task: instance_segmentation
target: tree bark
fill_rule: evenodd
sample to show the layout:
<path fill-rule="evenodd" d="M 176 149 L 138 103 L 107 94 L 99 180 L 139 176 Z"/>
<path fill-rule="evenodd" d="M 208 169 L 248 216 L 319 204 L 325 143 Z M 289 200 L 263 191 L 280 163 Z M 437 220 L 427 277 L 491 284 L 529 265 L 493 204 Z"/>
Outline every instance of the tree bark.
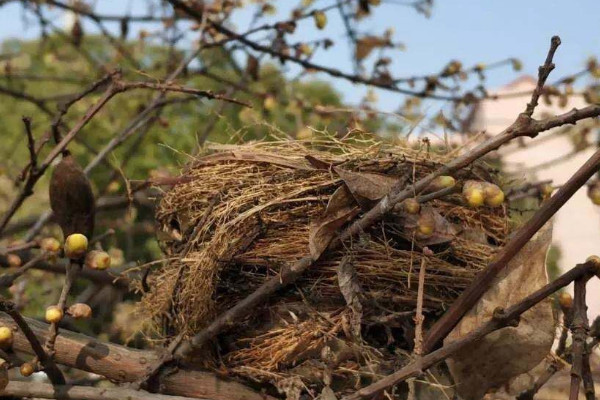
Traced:
<path fill-rule="evenodd" d="M 135 382 L 144 377 L 148 371 L 159 359 L 160 355 L 154 351 L 133 349 L 118 345 L 99 341 L 94 338 L 61 329 L 55 344 L 55 359 L 56 363 L 101 375 L 114 382 L 120 383 Z M 209 372 L 194 370 L 179 370 L 161 378 L 161 392 L 165 394 L 217 400 L 264 400 L 273 398 L 256 392 L 239 383 L 222 379 Z M 14 334 L 13 350 L 17 351 L 34 354 L 28 340 L 9 315 L 5 313 L 0 313 L 0 326 L 12 327 Z M 49 325 L 30 318 L 25 318 L 31 329 L 41 343 L 45 342 Z"/>

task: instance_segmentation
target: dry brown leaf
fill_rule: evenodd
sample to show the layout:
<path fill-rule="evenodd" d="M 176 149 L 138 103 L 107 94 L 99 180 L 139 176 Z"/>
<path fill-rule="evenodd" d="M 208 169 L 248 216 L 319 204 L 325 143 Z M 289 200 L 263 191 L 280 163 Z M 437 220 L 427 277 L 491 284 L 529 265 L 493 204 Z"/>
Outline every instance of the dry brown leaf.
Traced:
<path fill-rule="evenodd" d="M 456 354 L 447 363 L 457 385 L 457 389 L 462 398 L 469 400 L 481 399 L 487 391 L 507 383 L 510 379 L 535 367 L 549 352 L 554 341 L 555 323 L 550 301 L 547 300 L 533 307 L 522 315 L 518 327 L 507 327 L 492 333 L 477 343 Z M 515 304 L 534 291 L 548 283 L 545 265 L 546 254 L 552 238 L 552 226 L 550 222 L 535 235 L 496 278 L 492 286 L 479 301 L 461 320 L 444 341 L 445 346 L 463 337 L 490 319 L 497 307 L 507 308 Z"/>
<path fill-rule="evenodd" d="M 327 247 L 337 232 L 343 225 L 351 220 L 359 213 L 360 209 L 355 203 L 353 198 L 346 187 L 342 185 L 334 193 L 330 199 L 325 212 L 323 216 L 314 221 L 311 221 L 309 233 L 309 247 L 310 253 L 313 259 L 317 259 Z"/>
<path fill-rule="evenodd" d="M 362 305 L 360 299 L 362 292 L 355 269 L 348 257 L 344 257 L 339 264 L 337 272 L 338 284 L 341 292 L 352 314 L 350 322 L 351 331 L 355 339 L 360 340 L 361 336 L 361 327 L 363 311 Z"/>
<path fill-rule="evenodd" d="M 390 176 L 382 174 L 361 172 L 348 171 L 338 167 L 334 167 L 334 171 L 337 173 L 347 186 L 352 194 L 361 205 L 369 205 L 365 203 L 379 200 L 389 193 L 394 186 L 400 183 L 401 179 L 397 177 Z"/>
<path fill-rule="evenodd" d="M 357 60 L 361 61 L 367 57 L 375 48 L 384 47 L 390 44 L 386 38 L 374 36 L 366 36 L 361 38 L 356 41 L 356 46 L 355 55 Z"/>
<path fill-rule="evenodd" d="M 313 170 L 315 169 L 304 160 L 281 156 L 268 153 L 264 153 L 252 150 L 247 151 L 236 150 L 226 151 L 213 154 L 200 158 L 193 166 L 209 165 L 229 160 L 234 161 L 260 162 L 302 170 Z M 215 146 L 216 149 L 228 147 L 226 146 Z"/>
<path fill-rule="evenodd" d="M 320 395 L 318 396 L 318 400 L 338 400 L 336 396 L 334 391 L 328 386 L 325 386 L 322 390 Z"/>

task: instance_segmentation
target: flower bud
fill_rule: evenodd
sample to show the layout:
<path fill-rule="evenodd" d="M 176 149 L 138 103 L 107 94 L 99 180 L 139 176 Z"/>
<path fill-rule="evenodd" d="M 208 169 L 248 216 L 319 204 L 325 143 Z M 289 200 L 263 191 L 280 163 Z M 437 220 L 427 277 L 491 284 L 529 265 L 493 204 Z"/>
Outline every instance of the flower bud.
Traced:
<path fill-rule="evenodd" d="M 15 254 L 12 253 L 7 255 L 7 261 L 9 266 L 15 268 L 19 267 L 22 265 L 22 261 L 20 257 L 16 254 Z"/>
<path fill-rule="evenodd" d="M 61 321 L 63 317 L 63 312 L 58 306 L 52 305 L 54 306 L 49 306 L 46 310 L 45 317 L 46 321 L 50 323 L 57 323 Z"/>
<path fill-rule="evenodd" d="M 437 191 L 455 186 L 456 182 L 456 181 L 452 176 L 448 176 L 442 175 L 444 176 L 439 176 L 433 180 L 429 187 L 429 190 L 433 192 L 433 191 Z"/>
<path fill-rule="evenodd" d="M 3 327 L 0 327 L 0 348 L 5 349 L 5 350 L 11 347 L 13 342 L 13 332 L 11 328 L 5 326 L 1 326 Z"/>
<path fill-rule="evenodd" d="M 545 183 L 547 184 L 543 184 L 540 188 L 540 192 L 543 198 L 547 198 L 551 196 L 554 190 L 553 186 L 551 184 Z"/>
<path fill-rule="evenodd" d="M 484 191 L 482 183 L 477 181 L 467 181 L 463 186 L 463 195 L 468 205 L 472 207 L 479 207 L 483 205 L 485 201 Z"/>
<path fill-rule="evenodd" d="M 92 315 L 92 310 L 90 306 L 86 304 L 82 303 L 78 303 L 71 305 L 67 310 L 67 314 L 76 319 L 87 319 L 91 317 Z"/>
<path fill-rule="evenodd" d="M 103 270 L 108 269 L 111 265 L 111 258 L 109 254 L 103 251 L 94 250 L 89 252 L 86 257 L 85 262 L 85 266 L 92 269 Z"/>
<path fill-rule="evenodd" d="M 410 199 L 406 199 L 403 203 L 403 207 L 406 212 L 410 214 L 418 214 L 421 208 L 421 206 L 419 202 L 414 198 L 408 198 Z"/>
<path fill-rule="evenodd" d="M 87 250 L 88 246 L 88 241 L 87 237 L 79 233 L 75 233 L 68 236 L 65 242 L 64 250 L 67 257 L 71 259 L 79 259 L 84 256 Z"/>
<path fill-rule="evenodd" d="M 592 201 L 592 203 L 596 205 L 600 205 L 600 185 L 596 184 L 592 185 L 588 188 L 588 196 Z"/>
<path fill-rule="evenodd" d="M 424 213 L 420 215 L 420 216 L 417 222 L 417 232 L 419 237 L 424 238 L 430 237 L 435 231 L 435 219 L 433 215 L 429 213 Z"/>
<path fill-rule="evenodd" d="M 263 106 L 266 110 L 271 111 L 276 108 L 277 103 L 275 97 L 271 95 L 267 95 L 264 100 L 263 105 Z"/>
<path fill-rule="evenodd" d="M 573 299 L 571 295 L 569 293 L 565 292 L 561 292 L 559 295 L 558 300 L 560 305 L 563 310 L 566 310 L 572 308 L 573 304 Z"/>
<path fill-rule="evenodd" d="M 488 183 L 485 187 L 484 192 L 485 202 L 487 206 L 493 207 L 497 207 L 503 204 L 505 197 L 504 192 L 498 186 L 494 184 Z"/>
<path fill-rule="evenodd" d="M 43 238 L 40 242 L 40 248 L 44 251 L 51 253 L 58 253 L 60 250 L 61 246 L 60 242 L 56 239 L 51 237 L 46 237 L 48 238 Z"/>
<path fill-rule="evenodd" d="M 320 30 L 324 29 L 327 23 L 327 18 L 326 14 L 322 11 L 315 11 L 313 15 L 316 27 Z"/>
<path fill-rule="evenodd" d="M 24 362 L 20 367 L 20 372 L 22 376 L 27 377 L 31 376 L 35 371 L 33 365 L 27 362 Z"/>

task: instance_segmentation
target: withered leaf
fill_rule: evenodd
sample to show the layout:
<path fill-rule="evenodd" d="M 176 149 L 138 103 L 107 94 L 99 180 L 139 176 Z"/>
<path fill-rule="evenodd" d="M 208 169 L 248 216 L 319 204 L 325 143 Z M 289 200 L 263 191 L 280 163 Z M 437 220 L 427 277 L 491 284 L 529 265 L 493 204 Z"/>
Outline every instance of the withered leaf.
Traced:
<path fill-rule="evenodd" d="M 361 326 L 363 310 L 360 298 L 362 291 L 355 269 L 348 257 L 344 257 L 339 263 L 337 272 L 338 284 L 341 292 L 352 314 L 350 323 L 352 332 L 354 338 L 360 340 L 361 336 Z"/>
<path fill-rule="evenodd" d="M 310 253 L 313 259 L 317 259 L 327 247 L 339 229 L 345 224 L 350 221 L 360 212 L 360 208 L 356 205 L 351 195 L 345 186 L 341 186 L 334 193 L 330 199 L 325 212 L 323 216 L 311 222 L 309 230 L 309 247 Z"/>
<path fill-rule="evenodd" d="M 366 37 L 359 38 L 356 42 L 355 56 L 358 61 L 361 61 L 367 57 L 376 48 L 384 47 L 390 44 L 386 38 L 374 36 L 364 36 Z"/>
<path fill-rule="evenodd" d="M 454 239 L 458 232 L 455 227 L 444 218 L 441 214 L 431 207 L 423 207 L 419 215 L 404 213 L 400 213 L 404 221 L 404 225 L 401 234 L 404 238 L 410 241 L 414 238 L 419 247 L 445 244 L 450 242 Z M 426 236 L 419 235 L 417 231 L 417 224 L 421 214 L 430 214 L 435 222 L 435 228 L 433 234 Z"/>
<path fill-rule="evenodd" d="M 319 394 L 318 400 L 338 400 L 336 396 L 334 391 L 328 386 L 325 386 L 322 390 L 320 396 Z"/>
<path fill-rule="evenodd" d="M 305 158 L 315 169 L 324 170 L 328 170 L 330 169 L 332 164 L 321 160 L 311 155 L 306 155 Z"/>
<path fill-rule="evenodd" d="M 352 194 L 361 205 L 365 205 L 365 201 L 378 201 L 390 192 L 392 188 L 400 183 L 402 179 L 395 177 L 377 173 L 357 172 L 342 169 L 338 167 L 334 167 L 334 171 L 337 173 L 347 186 Z"/>
<path fill-rule="evenodd" d="M 534 368 L 550 351 L 555 337 L 555 326 L 551 303 L 547 300 L 536 305 L 523 314 L 517 327 L 507 327 L 491 333 L 473 345 L 457 353 L 447 361 L 451 373 L 457 385 L 457 391 L 464 400 L 473 400 L 482 398 L 489 390 L 506 384 L 510 379 Z M 519 302 L 525 297 L 548 283 L 545 265 L 546 254 L 552 238 L 552 226 L 550 221 L 541 229 L 508 264 L 495 279 L 491 287 L 478 302 L 462 319 L 444 341 L 445 345 L 460 339 L 490 319 L 496 308 L 501 307 L 505 309 Z"/>

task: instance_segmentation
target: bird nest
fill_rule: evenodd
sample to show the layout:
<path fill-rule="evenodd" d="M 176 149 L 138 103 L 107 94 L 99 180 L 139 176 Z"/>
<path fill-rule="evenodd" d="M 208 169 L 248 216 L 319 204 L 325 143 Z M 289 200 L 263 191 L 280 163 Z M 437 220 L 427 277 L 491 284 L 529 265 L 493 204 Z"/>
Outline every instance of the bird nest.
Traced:
<path fill-rule="evenodd" d="M 248 380 L 275 384 L 293 398 L 293 392 L 326 385 L 342 394 L 397 368 L 402 353 L 411 350 L 419 270 L 425 266 L 424 303 L 426 321 L 433 322 L 473 279 L 500 248 L 508 236 L 508 220 L 505 207 L 468 208 L 457 192 L 425 203 L 421 211 L 435 216 L 435 233 L 423 239 L 415 231 L 414 217 L 397 207 L 394 212 L 335 251 L 324 250 L 335 233 L 357 218 L 393 184 L 414 182 L 428 174 L 456 155 L 451 153 L 436 153 L 424 145 L 412 146 L 353 139 L 341 140 L 329 138 L 313 142 L 285 141 L 210 147 L 209 154 L 196 159 L 183 171 L 180 183 L 165 193 L 156 212 L 161 234 L 159 239 L 168 261 L 148 276 L 149 290 L 143 297 L 140 309 L 154 320 L 157 334 L 165 340 L 180 334 L 189 337 L 208 325 L 215 317 L 238 302 L 279 271 L 310 253 L 324 251 L 318 262 L 294 284 L 279 291 L 264 307 L 248 310 L 248 318 L 239 321 L 237 328 L 220 336 L 212 351 L 205 351 L 201 364 Z M 459 183 L 468 180 L 495 181 L 487 168 L 477 164 L 454 174 Z M 347 203 L 333 210 L 342 197 Z"/>

